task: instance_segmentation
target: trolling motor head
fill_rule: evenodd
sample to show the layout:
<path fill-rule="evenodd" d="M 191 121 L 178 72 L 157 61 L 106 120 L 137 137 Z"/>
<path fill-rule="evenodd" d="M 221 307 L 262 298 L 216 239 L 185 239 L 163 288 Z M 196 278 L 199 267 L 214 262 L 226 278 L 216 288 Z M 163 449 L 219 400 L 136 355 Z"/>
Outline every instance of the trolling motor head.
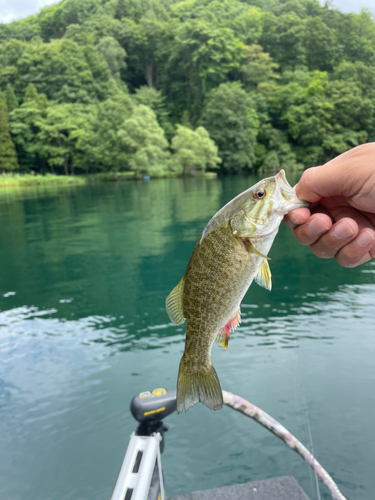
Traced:
<path fill-rule="evenodd" d="M 152 391 L 142 392 L 133 397 L 130 406 L 130 411 L 139 424 L 137 430 L 130 435 L 130 442 L 123 463 L 111 500 L 124 500 L 138 499 L 157 500 L 165 498 L 160 455 L 163 451 L 165 442 L 164 433 L 168 428 L 161 420 L 176 410 L 176 390 L 167 390 L 159 388 Z"/>
<path fill-rule="evenodd" d="M 138 435 L 148 436 L 155 432 L 159 432 L 163 433 L 167 428 L 161 420 L 176 410 L 176 390 L 168 390 L 161 388 L 156 388 L 152 392 L 148 391 L 142 392 L 135 396 L 133 398 L 130 405 L 130 410 L 133 416 L 139 423 L 136 433 Z"/>

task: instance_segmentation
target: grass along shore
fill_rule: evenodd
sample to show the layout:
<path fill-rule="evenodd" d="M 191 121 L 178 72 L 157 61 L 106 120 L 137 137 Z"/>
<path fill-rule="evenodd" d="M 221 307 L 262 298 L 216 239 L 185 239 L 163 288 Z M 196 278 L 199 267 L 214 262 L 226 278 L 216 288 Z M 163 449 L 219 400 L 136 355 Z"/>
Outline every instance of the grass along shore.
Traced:
<path fill-rule="evenodd" d="M 48 173 L 44 175 L 38 174 L 31 174 L 9 173 L 0 174 L 0 188 L 18 187 L 27 186 L 60 185 L 79 185 L 97 182 L 113 182 L 135 180 L 149 179 L 149 176 L 136 178 L 133 172 L 109 172 L 93 174 L 68 176 L 62 175 L 56 175 Z M 196 175 L 189 175 L 189 177 L 197 177 L 214 178 L 218 175 L 214 172 L 196 172 Z M 151 176 L 151 179 L 160 178 L 175 178 L 180 176 L 172 172 L 166 172 L 161 175 L 155 176 Z"/>

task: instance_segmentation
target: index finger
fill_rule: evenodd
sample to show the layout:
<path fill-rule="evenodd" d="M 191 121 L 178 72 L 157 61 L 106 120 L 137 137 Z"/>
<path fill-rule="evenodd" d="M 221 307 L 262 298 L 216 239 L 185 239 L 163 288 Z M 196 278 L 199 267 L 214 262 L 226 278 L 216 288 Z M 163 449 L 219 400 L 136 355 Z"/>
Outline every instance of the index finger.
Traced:
<path fill-rule="evenodd" d="M 293 229 L 299 225 L 304 224 L 309 218 L 311 214 L 310 210 L 307 208 L 301 208 L 293 210 L 284 216 L 284 223 L 288 226 Z"/>

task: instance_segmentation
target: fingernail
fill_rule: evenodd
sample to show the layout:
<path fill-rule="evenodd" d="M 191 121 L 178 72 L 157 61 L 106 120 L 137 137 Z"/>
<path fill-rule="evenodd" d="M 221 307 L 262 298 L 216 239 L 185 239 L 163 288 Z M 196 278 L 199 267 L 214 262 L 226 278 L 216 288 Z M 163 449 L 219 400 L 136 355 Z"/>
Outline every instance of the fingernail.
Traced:
<path fill-rule="evenodd" d="M 321 235 L 330 229 L 323 223 L 323 222 L 315 218 L 309 222 L 308 227 L 311 232 L 316 235 Z"/>
<path fill-rule="evenodd" d="M 299 217 L 294 214 L 290 215 L 290 221 L 294 224 L 299 225 L 301 222 Z"/>
<path fill-rule="evenodd" d="M 334 229 L 334 234 L 338 239 L 342 240 L 346 240 L 350 238 L 354 233 L 353 231 L 346 221 L 341 221 Z"/>
<path fill-rule="evenodd" d="M 368 231 L 363 231 L 356 239 L 356 243 L 361 247 L 366 247 L 368 246 L 375 241 L 375 239 L 373 235 Z"/>

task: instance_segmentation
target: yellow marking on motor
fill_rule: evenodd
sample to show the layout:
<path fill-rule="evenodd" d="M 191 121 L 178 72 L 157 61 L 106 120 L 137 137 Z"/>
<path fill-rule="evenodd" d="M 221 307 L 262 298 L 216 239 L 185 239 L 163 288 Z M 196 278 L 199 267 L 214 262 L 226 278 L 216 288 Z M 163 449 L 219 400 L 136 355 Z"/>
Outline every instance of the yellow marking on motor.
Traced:
<path fill-rule="evenodd" d="M 153 414 L 158 413 L 166 409 L 164 408 L 166 407 L 161 407 L 161 408 L 147 412 L 144 413 L 144 416 L 147 416 Z"/>
<path fill-rule="evenodd" d="M 157 388 L 153 390 L 152 393 L 155 396 L 161 396 L 166 394 L 168 392 L 163 388 Z"/>
<path fill-rule="evenodd" d="M 149 391 L 144 391 L 146 392 L 139 393 L 139 397 L 142 399 L 149 398 L 147 397 L 152 397 L 152 393 Z"/>

